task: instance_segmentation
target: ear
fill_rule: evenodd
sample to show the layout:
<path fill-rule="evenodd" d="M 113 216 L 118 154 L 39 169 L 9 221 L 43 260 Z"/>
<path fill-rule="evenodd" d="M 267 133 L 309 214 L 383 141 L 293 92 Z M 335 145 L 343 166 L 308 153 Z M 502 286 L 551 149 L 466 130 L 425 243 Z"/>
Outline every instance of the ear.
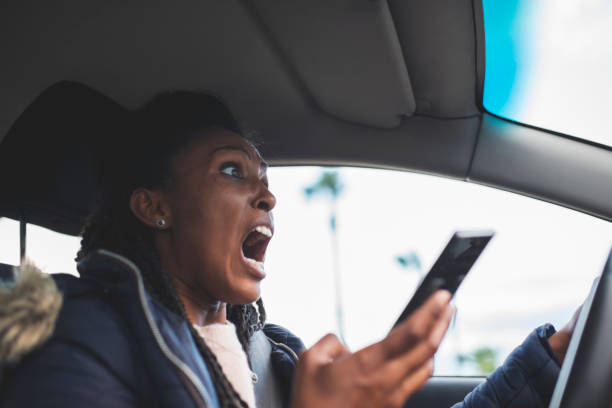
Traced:
<path fill-rule="evenodd" d="M 160 230 L 167 229 L 171 223 L 171 218 L 170 207 L 164 194 L 159 191 L 154 191 L 143 188 L 138 188 L 132 192 L 130 199 L 130 206 L 131 210 L 136 217 L 147 226 Z"/>

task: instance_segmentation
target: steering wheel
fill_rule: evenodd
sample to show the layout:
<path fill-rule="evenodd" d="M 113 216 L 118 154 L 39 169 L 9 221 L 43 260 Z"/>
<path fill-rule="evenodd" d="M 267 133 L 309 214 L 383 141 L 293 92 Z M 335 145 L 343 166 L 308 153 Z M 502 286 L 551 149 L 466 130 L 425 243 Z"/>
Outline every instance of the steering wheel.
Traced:
<path fill-rule="evenodd" d="M 612 402 L 612 273 L 612 250 L 599 281 L 594 283 L 591 293 L 584 305 L 579 317 L 562 366 L 549 408 L 610 407 Z"/>

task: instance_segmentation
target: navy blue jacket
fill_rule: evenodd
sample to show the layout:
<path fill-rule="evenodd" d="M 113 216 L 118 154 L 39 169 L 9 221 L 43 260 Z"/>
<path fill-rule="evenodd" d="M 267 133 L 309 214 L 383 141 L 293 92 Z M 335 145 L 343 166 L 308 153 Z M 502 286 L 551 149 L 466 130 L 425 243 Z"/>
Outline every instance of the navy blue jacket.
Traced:
<path fill-rule="evenodd" d="M 39 348 L 28 355 L 15 367 L 6 373 L 0 387 L 0 407 L 158 407 L 218 407 L 219 403 L 209 373 L 192 337 L 188 324 L 183 318 L 170 311 L 147 294 L 138 270 L 129 260 L 107 251 L 99 251 L 80 262 L 81 279 L 66 275 L 53 275 L 57 285 L 63 294 L 64 300 L 52 337 Z M 272 349 L 276 356 L 272 362 L 290 385 L 295 362 L 290 353 L 280 345 Z M 267 335 L 281 341 L 286 340 L 300 350 L 301 342 L 281 328 L 275 326 L 266 328 Z M 285 398 L 289 398 L 289 386 Z"/>
<path fill-rule="evenodd" d="M 451 408 L 489 408 L 500 407 L 509 408 L 516 407 L 543 408 L 548 407 L 560 370 L 560 366 L 547 340 L 555 331 L 551 325 L 546 324 L 533 331 L 520 346 L 511 353 L 502 365 L 489 375 L 488 379 L 467 395 L 463 402 L 456 404 Z"/>
<path fill-rule="evenodd" d="M 266 324 L 263 330 L 265 335 L 272 340 L 272 349 L 270 358 L 272 367 L 275 374 L 276 380 L 282 392 L 282 401 L 284 407 L 288 407 L 290 403 L 290 397 L 295 370 L 298 360 L 298 356 L 305 348 L 303 342 L 297 337 L 283 327 L 272 324 Z"/>

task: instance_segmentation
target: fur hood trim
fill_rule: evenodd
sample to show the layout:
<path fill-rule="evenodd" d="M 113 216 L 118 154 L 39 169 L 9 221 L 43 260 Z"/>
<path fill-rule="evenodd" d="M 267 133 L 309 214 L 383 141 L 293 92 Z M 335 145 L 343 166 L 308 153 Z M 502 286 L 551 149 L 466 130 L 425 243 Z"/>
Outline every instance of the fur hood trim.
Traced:
<path fill-rule="evenodd" d="M 0 382 L 5 369 L 15 365 L 27 354 L 44 343 L 53 333 L 56 321 L 62 305 L 62 296 L 53 279 L 29 262 L 22 267 L 14 270 L 15 282 L 5 283 L 0 283 Z"/>

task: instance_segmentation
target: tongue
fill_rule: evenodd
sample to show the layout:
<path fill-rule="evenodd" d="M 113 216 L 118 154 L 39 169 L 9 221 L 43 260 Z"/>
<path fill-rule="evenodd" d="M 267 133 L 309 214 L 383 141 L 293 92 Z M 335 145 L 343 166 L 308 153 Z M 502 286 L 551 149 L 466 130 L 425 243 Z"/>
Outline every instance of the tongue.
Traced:
<path fill-rule="evenodd" d="M 248 235 L 243 244 L 243 253 L 245 257 L 259 261 L 263 254 L 261 254 L 261 249 L 259 245 L 264 239 L 265 241 L 265 236 L 257 232 L 253 232 Z"/>
<path fill-rule="evenodd" d="M 260 239 L 264 238 L 264 236 L 257 232 L 255 231 L 250 233 L 247 237 L 244 242 L 244 246 L 246 247 L 255 245 Z"/>

